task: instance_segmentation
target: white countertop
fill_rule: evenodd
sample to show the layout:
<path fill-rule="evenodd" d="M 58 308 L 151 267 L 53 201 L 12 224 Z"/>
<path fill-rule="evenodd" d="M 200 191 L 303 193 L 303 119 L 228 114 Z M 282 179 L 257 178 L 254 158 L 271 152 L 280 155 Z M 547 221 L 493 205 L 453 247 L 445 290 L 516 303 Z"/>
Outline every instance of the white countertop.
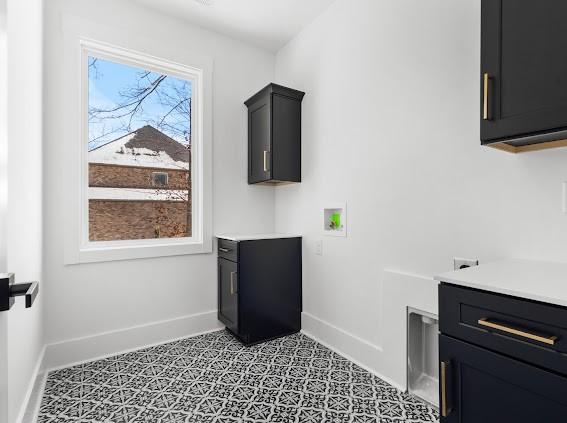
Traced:
<path fill-rule="evenodd" d="M 218 238 L 225 239 L 233 241 L 242 241 L 255 240 L 270 239 L 293 238 L 303 237 L 297 234 L 289 234 L 273 233 L 271 234 L 220 234 L 215 236 Z"/>
<path fill-rule="evenodd" d="M 538 301 L 567 307 L 567 263 L 557 263 L 514 259 L 483 264 L 465 269 L 449 272 L 436 276 L 435 279 L 444 282 Z"/>

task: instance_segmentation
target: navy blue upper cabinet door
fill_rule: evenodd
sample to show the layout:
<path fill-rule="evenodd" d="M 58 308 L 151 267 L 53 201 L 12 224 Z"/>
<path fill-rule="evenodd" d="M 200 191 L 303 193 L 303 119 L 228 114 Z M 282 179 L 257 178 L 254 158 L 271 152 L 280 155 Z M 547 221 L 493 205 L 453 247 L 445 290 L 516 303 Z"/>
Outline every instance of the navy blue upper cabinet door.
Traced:
<path fill-rule="evenodd" d="M 535 136 L 533 140 L 511 143 L 516 146 L 567 138 L 563 132 L 567 127 L 567 1 L 557 0 L 482 0 L 482 18 L 480 91 L 481 139 L 483 144 Z"/>
<path fill-rule="evenodd" d="M 249 112 L 249 183 L 255 183 L 267 181 L 271 179 L 271 121 L 270 117 L 271 113 L 271 107 L 269 98 L 262 98 L 250 107 Z"/>

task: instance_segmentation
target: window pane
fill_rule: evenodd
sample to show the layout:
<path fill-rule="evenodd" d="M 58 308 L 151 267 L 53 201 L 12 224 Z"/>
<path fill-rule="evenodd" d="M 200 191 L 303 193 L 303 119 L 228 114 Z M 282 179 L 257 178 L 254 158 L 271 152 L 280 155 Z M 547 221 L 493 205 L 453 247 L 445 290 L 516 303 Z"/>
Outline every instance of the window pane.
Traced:
<path fill-rule="evenodd" d="M 94 57 L 88 57 L 89 90 L 88 95 L 88 155 L 89 177 L 88 199 L 89 203 L 89 241 L 101 241 L 185 237 L 191 237 L 191 102 L 192 88 L 191 81 Z"/>

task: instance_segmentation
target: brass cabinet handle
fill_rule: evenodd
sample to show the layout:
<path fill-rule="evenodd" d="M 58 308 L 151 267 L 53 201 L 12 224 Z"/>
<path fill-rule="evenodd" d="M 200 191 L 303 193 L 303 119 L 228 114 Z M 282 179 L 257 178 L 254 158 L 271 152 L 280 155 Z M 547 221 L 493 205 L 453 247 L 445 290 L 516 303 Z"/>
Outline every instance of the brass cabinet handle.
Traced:
<path fill-rule="evenodd" d="M 269 152 L 265 150 L 264 149 L 263 156 L 264 172 L 268 172 L 269 171 L 268 160 L 268 156 Z"/>
<path fill-rule="evenodd" d="M 230 249 L 219 247 L 219 251 L 226 253 L 230 252 Z"/>
<path fill-rule="evenodd" d="M 452 409 L 448 406 L 447 383 L 447 375 L 450 363 L 445 361 L 440 362 L 441 384 L 441 417 L 447 417 L 450 413 Z"/>
<path fill-rule="evenodd" d="M 483 78 L 483 119 L 486 120 L 490 120 L 489 115 L 489 87 L 490 77 L 488 73 L 484 73 Z"/>
<path fill-rule="evenodd" d="M 237 293 L 237 286 L 235 290 L 235 279 L 237 272 L 231 272 L 230 275 L 230 289 L 231 295 L 233 295 Z"/>
<path fill-rule="evenodd" d="M 545 336 L 539 335 L 522 330 L 514 328 L 502 323 L 491 321 L 487 318 L 482 318 L 477 321 L 479 325 L 502 331 L 503 332 L 512 334 L 547 344 L 548 345 L 554 345 L 558 337 L 556 336 Z"/>

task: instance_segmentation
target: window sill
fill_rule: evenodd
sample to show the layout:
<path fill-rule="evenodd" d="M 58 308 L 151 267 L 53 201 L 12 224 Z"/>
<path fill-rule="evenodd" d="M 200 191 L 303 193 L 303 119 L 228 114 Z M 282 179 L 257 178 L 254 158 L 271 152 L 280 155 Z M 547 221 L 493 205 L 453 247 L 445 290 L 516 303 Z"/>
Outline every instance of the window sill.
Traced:
<path fill-rule="evenodd" d="M 128 260 L 163 257 L 184 255 L 205 254 L 212 253 L 212 240 L 202 241 L 193 241 L 186 239 L 170 240 L 155 240 L 156 242 L 141 243 L 136 245 L 131 243 L 111 242 L 98 245 L 93 243 L 78 249 L 74 252 L 66 252 L 65 257 L 65 265 Z"/>

